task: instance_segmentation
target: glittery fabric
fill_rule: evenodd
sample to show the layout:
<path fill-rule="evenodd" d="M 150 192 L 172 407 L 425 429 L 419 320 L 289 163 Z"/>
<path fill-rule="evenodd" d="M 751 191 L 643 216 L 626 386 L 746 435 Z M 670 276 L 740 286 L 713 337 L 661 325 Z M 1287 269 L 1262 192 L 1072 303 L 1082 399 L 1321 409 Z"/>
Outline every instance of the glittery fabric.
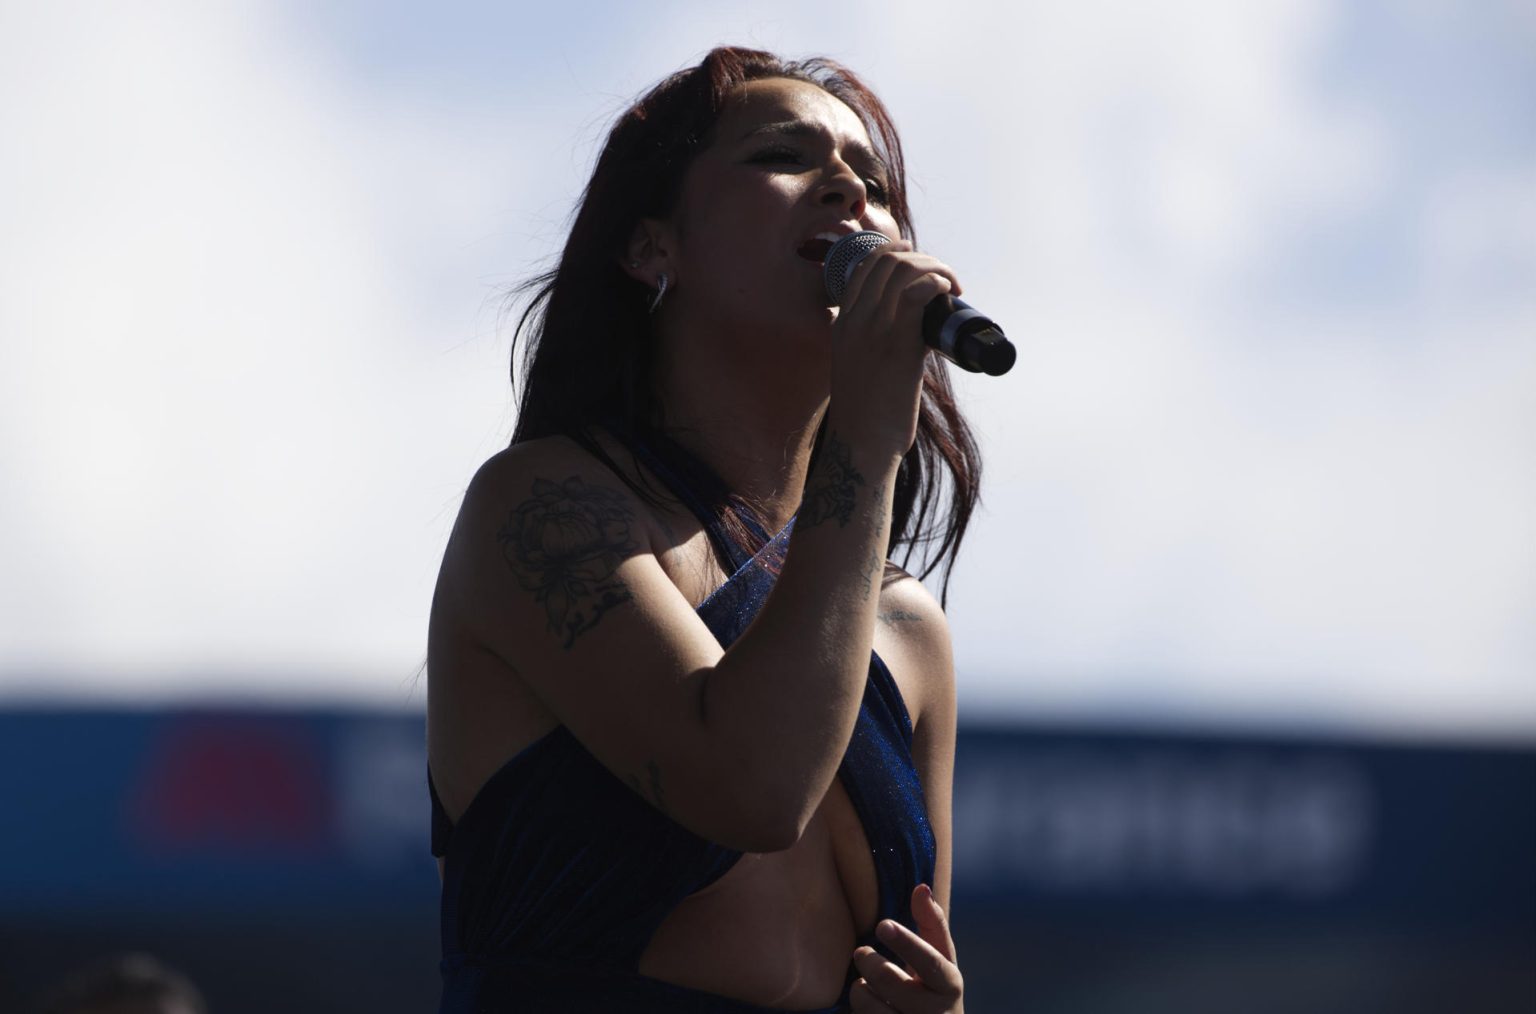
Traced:
<path fill-rule="evenodd" d="M 441 911 L 443 991 L 439 1014 L 544 1014 L 548 1012 L 783 1014 L 766 1008 L 648 978 L 636 971 L 643 950 L 668 911 L 727 872 L 742 855 L 690 832 L 659 812 L 594 759 L 563 725 L 511 758 L 486 782 L 457 823 L 451 824 L 432 790 L 433 853 L 446 858 Z M 912 889 L 933 878 L 934 844 L 910 751 L 912 734 L 908 712 L 884 663 L 873 654 L 861 708 L 839 775 L 869 839 L 878 881 L 880 917 L 913 926 L 909 905 Z M 653 434 L 628 441 L 638 457 L 697 514 L 730 566 L 731 576 L 697 611 L 724 648 L 746 630 L 774 583 L 793 522 L 753 554 L 731 541 L 695 489 L 707 471 L 678 447 Z M 871 933 L 858 942 L 891 954 Z M 846 1011 L 847 987 L 839 1004 L 815 1013 Z"/>

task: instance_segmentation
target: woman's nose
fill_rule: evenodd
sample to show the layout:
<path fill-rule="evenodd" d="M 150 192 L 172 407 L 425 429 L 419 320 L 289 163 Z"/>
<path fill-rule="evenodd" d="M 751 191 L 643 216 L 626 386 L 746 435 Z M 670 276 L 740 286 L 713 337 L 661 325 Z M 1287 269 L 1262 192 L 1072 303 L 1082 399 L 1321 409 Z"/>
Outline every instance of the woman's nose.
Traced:
<path fill-rule="evenodd" d="M 867 191 L 862 179 L 845 163 L 823 185 L 823 191 L 820 198 L 821 203 L 828 205 L 847 204 L 849 217 L 857 217 L 863 213 L 867 200 Z"/>

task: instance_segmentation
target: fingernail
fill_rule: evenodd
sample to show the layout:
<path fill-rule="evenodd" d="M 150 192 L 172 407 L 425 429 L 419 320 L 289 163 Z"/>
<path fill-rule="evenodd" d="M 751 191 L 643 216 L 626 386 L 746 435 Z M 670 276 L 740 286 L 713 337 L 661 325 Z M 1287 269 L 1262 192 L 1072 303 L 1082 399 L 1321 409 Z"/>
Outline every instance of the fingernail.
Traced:
<path fill-rule="evenodd" d="M 889 941 L 895 940 L 899 935 L 897 931 L 895 923 L 888 921 L 882 921 L 877 927 L 877 935 L 882 939 Z"/>

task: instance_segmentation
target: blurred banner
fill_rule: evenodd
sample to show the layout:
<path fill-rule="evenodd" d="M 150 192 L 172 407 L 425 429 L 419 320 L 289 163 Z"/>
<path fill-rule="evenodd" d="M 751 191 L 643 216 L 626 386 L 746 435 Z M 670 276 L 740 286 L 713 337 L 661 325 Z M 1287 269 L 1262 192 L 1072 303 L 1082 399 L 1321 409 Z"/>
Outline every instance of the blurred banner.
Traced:
<path fill-rule="evenodd" d="M 0 901 L 6 913 L 60 915 L 111 912 L 136 915 L 217 911 L 297 913 L 366 910 L 382 915 L 433 906 L 438 883 L 428 846 L 423 719 L 415 716 L 251 711 L 146 713 L 37 711 L 0 713 L 0 794 L 9 801 L 6 833 L 0 843 Z"/>
<path fill-rule="evenodd" d="M 974 728 L 960 732 L 955 789 L 955 921 L 972 996 L 980 984 L 1000 1010 L 1039 1012 L 1309 1012 L 1528 1012 L 1536 1010 L 1536 749 L 1390 744 L 1256 736 Z"/>
<path fill-rule="evenodd" d="M 1536 748 L 1385 744 L 1314 739 L 1038 728 L 962 728 L 956 754 L 954 924 L 972 1011 L 1393 1011 L 1526 1012 L 1536 1009 Z M 0 712 L 0 1007 L 9 1011 L 69 968 L 111 949 L 151 949 L 193 975 L 221 1014 L 263 1010 L 428 1010 L 435 1004 L 437 873 L 428 853 L 423 722 L 419 715 L 291 711 L 102 712 L 33 709 Z"/>

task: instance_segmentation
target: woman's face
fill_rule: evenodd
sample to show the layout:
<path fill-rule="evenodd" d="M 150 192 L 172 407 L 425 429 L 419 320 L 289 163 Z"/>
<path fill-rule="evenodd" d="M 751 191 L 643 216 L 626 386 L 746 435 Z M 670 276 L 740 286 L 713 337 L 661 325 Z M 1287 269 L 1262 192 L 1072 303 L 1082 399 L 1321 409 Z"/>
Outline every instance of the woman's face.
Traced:
<path fill-rule="evenodd" d="M 727 326 L 740 333 L 789 336 L 794 331 L 823 331 L 837 311 L 828 308 L 820 261 L 832 237 L 870 228 L 898 240 L 900 231 L 885 202 L 889 176 L 859 118 L 848 106 L 819 87 L 796 80 L 770 79 L 751 82 L 739 88 L 716 124 L 714 140 L 690 165 L 677 212 L 668 224 L 673 245 L 669 253 L 676 279 L 675 312 L 710 326 Z"/>

